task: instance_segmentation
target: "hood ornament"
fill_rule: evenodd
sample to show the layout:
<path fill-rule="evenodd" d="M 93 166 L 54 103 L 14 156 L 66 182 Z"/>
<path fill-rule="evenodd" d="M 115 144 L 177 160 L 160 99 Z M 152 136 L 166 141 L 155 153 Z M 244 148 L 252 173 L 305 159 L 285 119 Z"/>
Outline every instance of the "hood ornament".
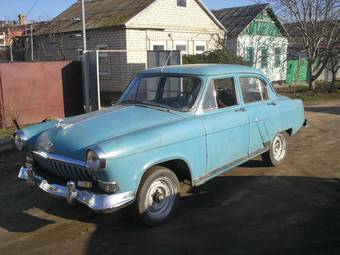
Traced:
<path fill-rule="evenodd" d="M 73 126 L 73 124 L 69 124 L 65 123 L 65 121 L 61 119 L 58 119 L 56 124 L 55 125 L 56 128 L 60 128 L 64 129 L 64 130 L 69 128 Z"/>

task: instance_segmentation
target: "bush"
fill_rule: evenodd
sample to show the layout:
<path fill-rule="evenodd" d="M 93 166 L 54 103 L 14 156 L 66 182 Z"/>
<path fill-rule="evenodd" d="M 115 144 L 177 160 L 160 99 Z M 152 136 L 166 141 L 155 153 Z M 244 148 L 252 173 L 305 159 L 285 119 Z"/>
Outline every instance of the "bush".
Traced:
<path fill-rule="evenodd" d="M 231 64 L 250 65 L 240 57 L 233 53 L 225 49 L 216 49 L 218 50 L 209 51 L 199 55 L 191 55 L 183 56 L 183 64 L 195 64 L 212 63 L 227 64 Z"/>

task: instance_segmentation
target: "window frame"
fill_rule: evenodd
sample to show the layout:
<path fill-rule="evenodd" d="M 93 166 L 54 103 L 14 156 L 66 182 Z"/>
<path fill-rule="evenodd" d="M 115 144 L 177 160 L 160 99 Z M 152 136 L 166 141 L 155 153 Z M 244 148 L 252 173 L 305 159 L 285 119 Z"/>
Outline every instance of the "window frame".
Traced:
<path fill-rule="evenodd" d="M 218 112 L 231 110 L 241 106 L 242 103 L 239 89 L 237 76 L 233 75 L 229 75 L 227 76 L 219 76 L 211 77 L 207 82 L 207 87 L 204 92 L 204 97 L 203 95 L 201 102 L 202 100 L 201 108 L 204 113 Z M 228 106 L 223 108 L 219 108 L 217 102 L 217 97 L 216 93 L 215 84 L 211 84 L 216 80 L 222 80 L 224 79 L 232 79 L 234 82 L 236 97 L 237 104 L 232 106 Z M 215 105 L 216 103 L 216 108 L 212 108 L 208 109 L 204 108 L 205 102 L 207 98 L 210 87 L 210 86 L 214 86 L 214 91 L 215 91 L 214 95 Z"/>
<path fill-rule="evenodd" d="M 271 87 L 267 79 L 266 80 L 263 76 L 255 74 L 240 74 L 242 75 L 238 75 L 237 80 L 238 80 L 239 90 L 240 95 L 242 99 L 242 104 L 244 105 L 261 104 L 270 102 L 272 100 L 272 96 L 270 92 L 268 87 Z M 241 78 L 255 78 L 261 80 L 264 84 L 267 91 L 268 98 L 264 100 L 251 102 L 245 102 L 244 99 L 242 91 L 241 80 Z M 271 90 L 272 91 L 273 91 L 272 87 Z"/>
<path fill-rule="evenodd" d="M 195 41 L 194 46 L 194 54 L 197 55 L 202 54 L 207 51 L 207 42 L 205 41 Z M 200 47 L 201 46 L 203 47 L 204 45 L 205 50 L 203 51 L 199 51 L 198 52 L 197 47 Z"/>
<path fill-rule="evenodd" d="M 274 50 L 274 66 L 275 68 L 279 68 L 281 66 L 282 54 L 283 56 L 282 52 L 282 48 L 278 47 L 275 47 Z"/>
<path fill-rule="evenodd" d="M 250 63 L 248 64 L 251 64 L 251 66 L 254 66 L 255 62 L 255 48 L 251 46 L 249 47 L 247 47 L 246 50 L 246 61 Z M 252 54 L 250 55 L 249 53 L 251 52 Z"/>
<path fill-rule="evenodd" d="M 150 45 L 150 50 L 153 51 L 164 51 L 168 50 L 166 48 L 166 41 L 152 41 Z M 162 50 L 154 50 L 154 46 L 162 46 L 165 48 Z"/>
<path fill-rule="evenodd" d="M 177 2 L 176 6 L 179 8 L 187 8 L 188 6 L 188 1 L 186 0 L 177 0 Z M 182 1 L 184 1 L 184 5 L 181 5 Z"/>
<path fill-rule="evenodd" d="M 184 55 L 188 55 L 188 51 L 189 47 L 188 46 L 188 42 L 186 41 L 175 41 L 175 49 L 173 50 L 177 50 L 177 47 L 180 46 L 185 46 L 185 50 L 181 50 L 181 53 Z"/>
<path fill-rule="evenodd" d="M 171 77 L 181 77 L 196 78 L 201 81 L 200 82 L 200 87 L 195 101 L 191 108 L 187 110 L 172 109 L 173 111 L 185 113 L 192 112 L 196 112 L 204 96 L 205 90 L 205 80 L 201 76 L 188 74 L 177 74 L 165 73 L 161 74 L 155 73 L 150 73 L 146 74 L 141 74 L 137 75 L 130 81 L 128 86 L 125 89 L 117 103 L 117 105 L 121 103 L 123 98 L 133 89 L 132 83 L 134 82 L 136 78 L 140 79 L 145 78 L 158 77 L 162 77 L 166 76 Z"/>
<path fill-rule="evenodd" d="M 269 64 L 269 48 L 261 48 L 261 68 L 268 68 Z M 265 55 L 262 53 L 266 52 L 266 54 Z"/>
<path fill-rule="evenodd" d="M 110 74 L 109 69 L 110 71 L 109 62 L 109 54 L 107 53 L 102 52 L 98 52 L 98 66 L 99 74 L 102 75 L 106 75 Z M 107 60 L 107 72 L 103 71 L 100 70 L 100 58 L 106 58 Z M 101 45 L 97 45 L 96 48 L 98 51 L 101 50 L 108 50 L 109 48 L 107 44 L 99 44 Z M 103 48 L 105 49 L 102 49 Z"/>

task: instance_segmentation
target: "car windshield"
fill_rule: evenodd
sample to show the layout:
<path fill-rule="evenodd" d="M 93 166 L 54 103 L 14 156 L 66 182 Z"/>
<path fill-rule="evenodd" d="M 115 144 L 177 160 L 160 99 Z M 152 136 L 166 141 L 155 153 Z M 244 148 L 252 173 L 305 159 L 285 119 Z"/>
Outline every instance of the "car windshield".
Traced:
<path fill-rule="evenodd" d="M 135 77 L 124 94 L 119 101 L 119 104 L 131 104 L 162 108 L 169 110 L 186 111 L 190 110 L 195 103 L 201 87 L 201 81 L 198 77 L 182 76 L 167 76 L 139 76 Z"/>

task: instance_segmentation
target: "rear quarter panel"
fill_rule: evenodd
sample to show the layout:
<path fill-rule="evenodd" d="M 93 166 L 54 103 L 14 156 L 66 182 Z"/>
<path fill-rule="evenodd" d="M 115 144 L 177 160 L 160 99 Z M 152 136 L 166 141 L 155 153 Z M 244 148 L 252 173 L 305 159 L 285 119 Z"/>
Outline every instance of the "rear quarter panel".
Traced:
<path fill-rule="evenodd" d="M 304 110 L 303 101 L 298 99 L 290 99 L 286 97 L 280 96 L 279 96 L 277 101 L 278 111 L 280 121 L 281 131 L 292 129 L 292 135 L 296 134 L 301 128 L 303 125 L 305 118 Z"/>

